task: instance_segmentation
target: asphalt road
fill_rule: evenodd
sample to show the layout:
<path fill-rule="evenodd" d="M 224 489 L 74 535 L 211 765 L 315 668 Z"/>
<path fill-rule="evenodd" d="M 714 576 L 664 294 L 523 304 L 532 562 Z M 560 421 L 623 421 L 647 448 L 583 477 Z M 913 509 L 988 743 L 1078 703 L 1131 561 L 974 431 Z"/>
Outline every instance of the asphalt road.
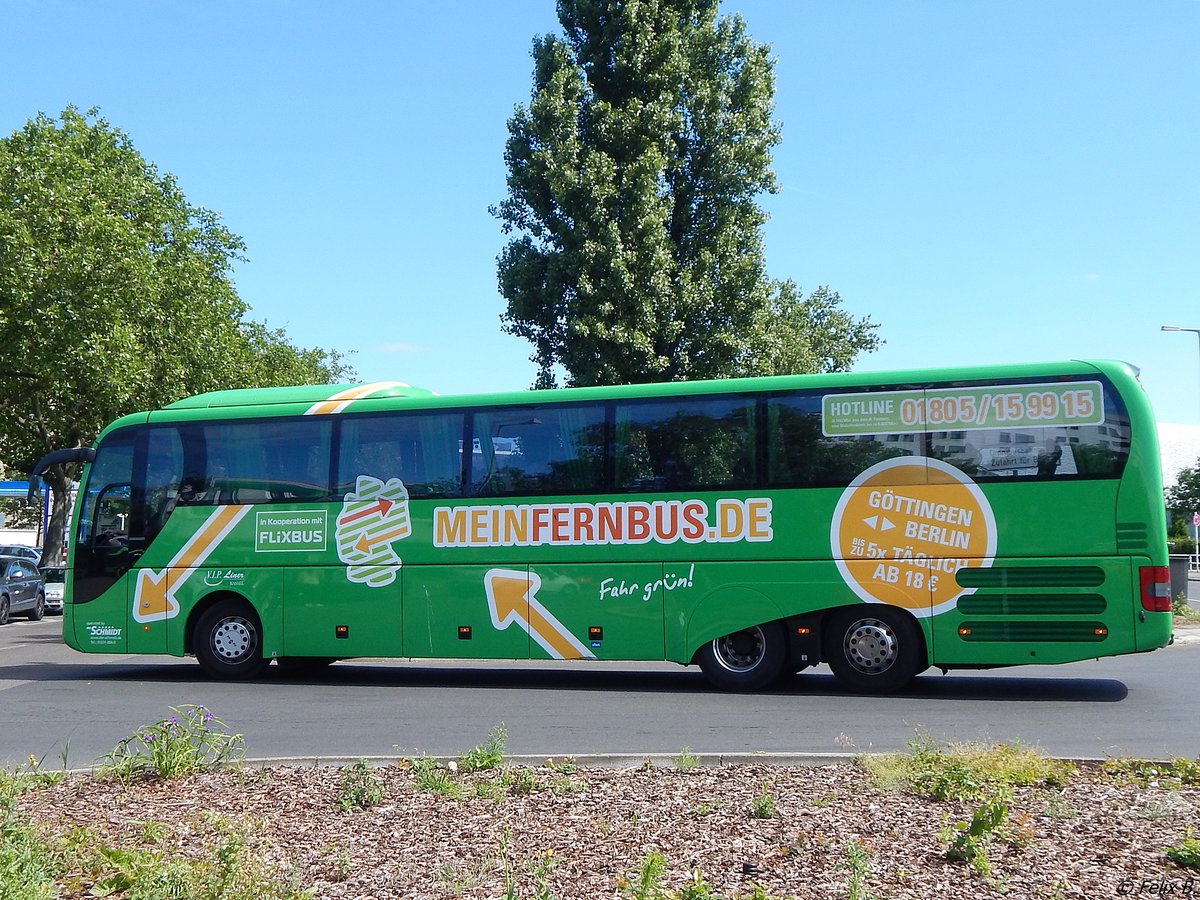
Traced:
<path fill-rule="evenodd" d="M 1196 756 L 1200 751 L 1200 719 L 1192 707 L 1200 674 L 1200 638 L 1148 654 L 1055 666 L 1014 668 L 989 672 L 925 673 L 908 693 L 892 697 L 862 697 L 842 691 L 824 666 L 803 672 L 775 692 L 732 696 L 710 690 L 698 670 L 669 664 L 393 662 L 340 662 L 316 678 L 287 678 L 272 669 L 261 683 L 233 684 L 206 681 L 193 659 L 82 655 L 61 644 L 61 619 L 48 618 L 39 623 L 17 620 L 0 629 L 0 764 L 9 769 L 35 756 L 51 768 L 88 766 L 141 726 L 170 715 L 171 706 L 204 705 L 246 738 L 247 757 L 350 758 L 457 754 L 479 743 L 496 723 L 506 725 L 509 753 L 545 756 L 613 754 L 676 754 L 686 746 L 699 753 L 830 753 L 898 750 L 922 731 L 939 740 L 1025 741 L 1060 756 Z"/>

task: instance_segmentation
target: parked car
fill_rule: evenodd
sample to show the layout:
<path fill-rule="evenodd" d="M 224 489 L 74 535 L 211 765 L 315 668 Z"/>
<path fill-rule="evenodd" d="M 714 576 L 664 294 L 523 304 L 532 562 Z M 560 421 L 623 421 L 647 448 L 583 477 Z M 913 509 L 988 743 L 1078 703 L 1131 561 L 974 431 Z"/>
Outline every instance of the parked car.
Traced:
<path fill-rule="evenodd" d="M 45 601 L 45 609 L 48 614 L 62 614 L 64 602 L 66 568 L 62 566 L 47 566 L 40 569 L 44 581 Z"/>
<path fill-rule="evenodd" d="M 40 549 L 30 547 L 22 545 L 0 545 L 0 556 L 14 557 L 29 560 L 36 565 L 41 561 L 42 553 Z"/>
<path fill-rule="evenodd" d="M 7 624 L 11 615 L 24 613 L 31 620 L 40 620 L 44 614 L 46 604 L 44 586 L 41 574 L 34 563 L 27 559 L 12 557 L 0 557 L 0 626 Z"/>

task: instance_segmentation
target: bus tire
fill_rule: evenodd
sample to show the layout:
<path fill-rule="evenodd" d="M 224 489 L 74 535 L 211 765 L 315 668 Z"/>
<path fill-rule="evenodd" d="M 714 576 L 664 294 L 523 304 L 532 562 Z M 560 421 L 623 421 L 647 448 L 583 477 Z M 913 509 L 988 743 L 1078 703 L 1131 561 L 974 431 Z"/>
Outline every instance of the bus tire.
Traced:
<path fill-rule="evenodd" d="M 908 686 L 914 677 L 928 667 L 926 649 L 921 629 L 911 615 L 904 611 L 887 605 L 871 603 L 842 608 L 834 613 L 825 634 L 824 658 L 841 684 L 857 692 L 882 694 L 896 692 Z"/>
<path fill-rule="evenodd" d="M 196 622 L 192 645 L 199 663 L 208 676 L 219 679 L 251 679 L 262 673 L 268 663 L 262 656 L 262 627 L 257 615 L 248 603 L 233 599 L 226 599 L 218 602 L 203 613 Z"/>
<path fill-rule="evenodd" d="M 781 622 L 769 622 L 738 631 L 715 639 L 705 644 L 697 651 L 695 659 L 708 680 L 715 686 L 724 690 L 739 691 L 753 691 L 760 690 L 777 681 L 784 672 L 787 662 L 787 639 Z"/>

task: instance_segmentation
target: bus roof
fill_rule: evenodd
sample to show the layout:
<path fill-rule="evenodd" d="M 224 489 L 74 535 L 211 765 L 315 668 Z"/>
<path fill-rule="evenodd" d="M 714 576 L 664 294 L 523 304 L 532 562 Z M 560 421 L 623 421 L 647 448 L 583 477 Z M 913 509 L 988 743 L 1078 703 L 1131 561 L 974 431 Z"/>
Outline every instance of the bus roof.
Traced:
<path fill-rule="evenodd" d="M 185 410 L 351 402 L 360 400 L 436 398 L 438 405 L 454 406 L 463 403 L 520 403 L 628 397 L 673 396 L 692 394 L 782 390 L 804 387 L 850 387 L 868 385 L 915 385 L 930 382 L 965 381 L 1089 374 L 1101 371 L 1113 376 L 1135 378 L 1139 369 L 1120 361 L 1066 360 L 1054 362 L 967 366 L 902 370 L 771 376 L 634 384 L 562 389 L 485 392 L 457 395 L 440 395 L 433 391 L 399 382 L 380 382 L 369 384 L 316 385 L 218 391 L 185 398 L 165 407 L 169 410 Z"/>
<path fill-rule="evenodd" d="M 168 405 L 165 409 L 192 409 L 207 408 L 211 409 L 282 404 L 307 404 L 371 398 L 428 397 L 434 395 L 432 391 L 399 382 L 378 382 L 368 384 L 314 385 L 230 390 L 211 392 L 188 397 Z"/>
<path fill-rule="evenodd" d="M 933 383 L 964 383 L 1095 375 L 1104 374 L 1120 387 L 1130 402 L 1130 388 L 1137 385 L 1138 368 L 1123 362 L 1108 360 L 1064 360 L 1053 362 L 969 366 L 883 371 L 770 376 L 538 390 L 480 392 L 473 394 L 443 395 L 399 382 L 281 387 L 219 391 L 184 398 L 161 409 L 132 414 L 112 422 L 101 435 L 132 424 L 218 418 L 340 413 L 346 410 L 447 409 L 476 406 L 517 406 L 547 403 L 598 401 L 620 398 L 643 399 L 805 389 L 914 388 Z"/>

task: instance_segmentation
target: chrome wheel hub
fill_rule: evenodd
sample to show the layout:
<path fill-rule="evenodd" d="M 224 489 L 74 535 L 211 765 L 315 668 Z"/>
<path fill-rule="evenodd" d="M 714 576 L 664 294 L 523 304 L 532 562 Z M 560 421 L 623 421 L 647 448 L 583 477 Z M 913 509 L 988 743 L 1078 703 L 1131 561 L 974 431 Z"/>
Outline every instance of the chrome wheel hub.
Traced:
<path fill-rule="evenodd" d="M 765 649 L 765 638 L 758 626 L 715 639 L 711 644 L 717 662 L 724 668 L 732 672 L 742 673 L 752 670 L 762 661 Z"/>
<path fill-rule="evenodd" d="M 249 621 L 240 617 L 231 617 L 221 621 L 212 632 L 211 645 L 216 656 L 228 662 L 235 662 L 246 657 L 257 647 L 257 633 Z"/>
<path fill-rule="evenodd" d="M 877 675 L 889 669 L 897 660 L 899 652 L 896 634 L 886 623 L 876 619 L 863 619 L 853 624 L 846 632 L 843 649 L 846 660 L 856 669 L 864 674 Z"/>

